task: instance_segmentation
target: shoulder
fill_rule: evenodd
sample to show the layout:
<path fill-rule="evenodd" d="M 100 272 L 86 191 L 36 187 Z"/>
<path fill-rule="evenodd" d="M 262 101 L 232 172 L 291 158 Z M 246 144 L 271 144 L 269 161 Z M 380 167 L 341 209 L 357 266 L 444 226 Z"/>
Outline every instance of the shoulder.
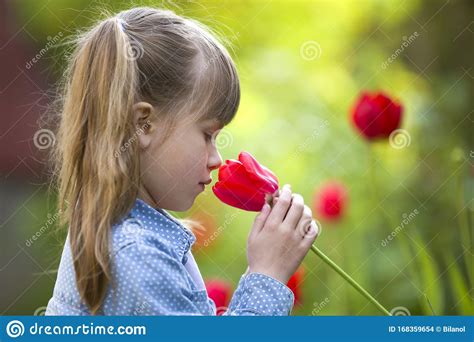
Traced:
<path fill-rule="evenodd" d="M 182 256 L 179 250 L 164 237 L 158 232 L 151 231 L 141 225 L 140 221 L 131 219 L 125 221 L 114 230 L 113 254 L 111 257 L 111 268 L 113 276 L 113 280 L 121 288 L 127 288 L 131 291 L 150 286 L 152 284 L 161 288 L 165 288 L 169 289 L 174 287 L 185 288 L 189 287 L 189 282 L 187 278 L 184 274 L 184 266 L 182 262 Z"/>
<path fill-rule="evenodd" d="M 112 227 L 111 238 L 110 252 L 112 256 L 119 254 L 129 253 L 132 251 L 137 251 L 158 250 L 171 255 L 173 254 L 173 248 L 169 241 L 161 232 L 148 229 L 140 219 L 129 217 Z"/>
<path fill-rule="evenodd" d="M 137 249 L 143 252 L 153 252 L 159 251 L 184 263 L 187 253 L 196 239 L 192 231 L 183 226 L 180 222 L 164 209 L 156 209 L 151 207 L 141 200 L 137 199 L 133 208 L 124 218 L 112 227 L 111 252 L 112 256 L 116 255 L 127 249 Z"/>

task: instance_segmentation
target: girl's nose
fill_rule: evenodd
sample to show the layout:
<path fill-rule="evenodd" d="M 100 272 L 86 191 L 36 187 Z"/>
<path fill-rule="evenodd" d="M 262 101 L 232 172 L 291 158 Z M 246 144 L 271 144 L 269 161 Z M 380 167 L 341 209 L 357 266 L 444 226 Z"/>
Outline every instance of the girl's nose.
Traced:
<path fill-rule="evenodd" d="M 219 168 L 222 164 L 222 159 L 220 154 L 217 149 L 218 148 L 213 148 L 208 160 L 208 167 L 209 171 L 212 171 Z"/>

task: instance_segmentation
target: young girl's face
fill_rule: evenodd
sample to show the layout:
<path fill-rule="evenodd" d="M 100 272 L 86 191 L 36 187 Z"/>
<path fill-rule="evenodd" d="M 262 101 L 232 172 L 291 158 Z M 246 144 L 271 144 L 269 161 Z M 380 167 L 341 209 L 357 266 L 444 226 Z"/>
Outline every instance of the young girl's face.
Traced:
<path fill-rule="evenodd" d="M 206 120 L 202 119 L 196 122 L 178 122 L 174 125 L 171 135 L 163 141 L 164 129 L 158 124 L 152 121 L 151 129 L 143 134 L 139 135 L 140 147 L 141 196 L 146 200 L 152 200 L 161 208 L 174 211 L 187 211 L 192 205 L 197 195 L 204 191 L 205 187 L 211 182 L 211 171 L 219 167 L 222 161 L 214 140 L 217 132 L 221 127 L 216 120 Z"/>

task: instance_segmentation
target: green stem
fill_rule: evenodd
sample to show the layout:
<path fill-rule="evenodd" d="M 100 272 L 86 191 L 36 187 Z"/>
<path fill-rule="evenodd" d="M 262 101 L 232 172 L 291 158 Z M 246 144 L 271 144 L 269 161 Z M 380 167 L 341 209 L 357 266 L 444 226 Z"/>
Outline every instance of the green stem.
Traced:
<path fill-rule="evenodd" d="M 470 250 L 469 252 L 472 252 L 472 245 L 470 233 L 472 230 L 470 216 L 468 207 L 464 205 L 465 200 L 464 185 L 464 178 L 463 169 L 458 171 L 459 173 L 457 180 L 457 184 L 458 202 L 457 200 L 458 211 L 457 215 L 460 228 L 461 248 L 464 249 L 462 243 L 463 241 L 467 243 Z M 465 252 L 463 256 L 468 275 L 469 275 L 468 279 L 472 279 L 472 258 L 469 258 L 469 254 L 473 254 Z M 464 210 L 466 210 L 467 216 L 463 217 Z M 468 284 L 469 287 L 469 281 Z"/>
<path fill-rule="evenodd" d="M 367 299 L 375 305 L 382 313 L 386 315 L 391 316 L 390 312 L 384 307 L 372 296 L 362 287 L 349 275 L 335 263 L 319 249 L 314 245 L 312 245 L 311 248 L 313 252 L 317 255 L 328 265 L 342 277 L 350 284 L 361 294 Z"/>

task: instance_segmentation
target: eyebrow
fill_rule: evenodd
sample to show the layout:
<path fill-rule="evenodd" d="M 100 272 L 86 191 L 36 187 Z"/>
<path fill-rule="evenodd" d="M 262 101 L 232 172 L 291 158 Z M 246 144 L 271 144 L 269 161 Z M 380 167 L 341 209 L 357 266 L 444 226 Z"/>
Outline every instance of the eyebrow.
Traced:
<path fill-rule="evenodd" d="M 221 129 L 225 126 L 220 122 L 219 122 L 214 119 L 207 119 L 202 122 L 204 126 L 209 127 L 215 130 Z"/>

